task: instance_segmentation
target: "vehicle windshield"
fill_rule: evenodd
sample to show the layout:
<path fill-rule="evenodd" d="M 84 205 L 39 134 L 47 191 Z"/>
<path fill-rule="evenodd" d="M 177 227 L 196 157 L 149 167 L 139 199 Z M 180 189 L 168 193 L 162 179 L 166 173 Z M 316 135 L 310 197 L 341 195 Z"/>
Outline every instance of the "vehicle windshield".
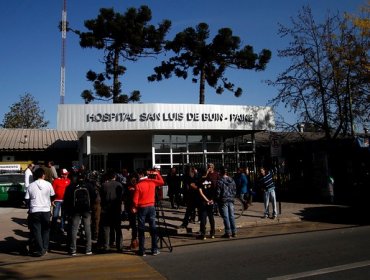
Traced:
<path fill-rule="evenodd" d="M 22 174 L 1 174 L 0 177 L 0 184 L 9 183 L 15 184 L 24 183 L 24 175 Z"/>

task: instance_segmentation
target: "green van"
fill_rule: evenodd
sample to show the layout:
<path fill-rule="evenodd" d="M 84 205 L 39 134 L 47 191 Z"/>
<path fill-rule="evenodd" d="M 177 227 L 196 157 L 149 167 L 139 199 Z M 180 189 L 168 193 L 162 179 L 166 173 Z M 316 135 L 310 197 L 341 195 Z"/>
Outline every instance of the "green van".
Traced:
<path fill-rule="evenodd" d="M 5 174 L 0 174 L 0 202 L 22 202 L 24 199 L 25 190 L 24 187 L 24 174 L 18 173 L 3 173 Z"/>

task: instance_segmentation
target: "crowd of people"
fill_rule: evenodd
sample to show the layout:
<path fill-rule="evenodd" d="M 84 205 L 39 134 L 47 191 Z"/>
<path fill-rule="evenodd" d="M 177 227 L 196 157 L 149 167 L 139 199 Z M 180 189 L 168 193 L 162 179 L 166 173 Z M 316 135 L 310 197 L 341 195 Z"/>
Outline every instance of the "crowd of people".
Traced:
<path fill-rule="evenodd" d="M 214 215 L 219 215 L 223 218 L 224 228 L 223 238 L 233 238 L 237 236 L 234 213 L 234 200 L 238 198 L 242 201 L 246 210 L 252 203 L 253 192 L 250 184 L 248 168 L 239 168 L 235 176 L 223 167 L 216 170 L 213 163 L 209 163 L 204 171 L 199 172 L 195 166 L 188 166 L 181 177 L 176 167 L 172 167 L 169 173 L 162 177 L 160 166 L 154 166 L 151 170 L 139 169 L 130 174 L 125 167 L 121 172 L 109 171 L 103 174 L 96 172 L 87 172 L 83 166 L 79 168 L 74 167 L 70 171 L 64 168 L 59 170 L 58 177 L 52 161 L 48 161 L 42 166 L 29 165 L 25 173 L 25 181 L 26 191 L 25 198 L 29 209 L 28 214 L 31 250 L 34 256 L 43 256 L 48 252 L 50 236 L 59 235 L 66 236 L 68 253 L 73 256 L 83 249 L 83 253 L 88 255 L 93 253 L 92 243 L 96 243 L 96 251 L 102 253 L 108 252 L 114 246 L 118 253 L 123 251 L 122 220 L 128 220 L 131 233 L 131 241 L 129 249 L 135 251 L 141 256 L 145 256 L 147 252 L 145 248 L 145 230 L 147 222 L 151 236 L 150 253 L 154 255 L 159 255 L 156 222 L 156 188 L 167 184 L 169 200 L 173 209 L 185 206 L 186 210 L 180 227 L 184 228 L 188 227 L 189 223 L 198 220 L 200 224 L 198 239 L 215 238 L 215 222 Z M 272 218 L 277 218 L 276 199 L 272 177 L 273 172 L 261 167 L 258 183 L 264 194 L 265 209 L 263 217 L 269 217 L 269 205 L 271 201 L 273 207 Z M 207 235 L 207 222 L 210 227 Z M 83 241 L 83 246 L 76 246 Z"/>

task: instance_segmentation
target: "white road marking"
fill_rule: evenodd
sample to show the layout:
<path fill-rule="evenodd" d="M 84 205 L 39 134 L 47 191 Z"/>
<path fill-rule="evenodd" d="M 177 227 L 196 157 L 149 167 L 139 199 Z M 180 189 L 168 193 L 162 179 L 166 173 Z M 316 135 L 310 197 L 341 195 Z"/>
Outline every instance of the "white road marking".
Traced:
<path fill-rule="evenodd" d="M 304 272 L 293 274 L 275 277 L 269 278 L 266 279 L 269 280 L 280 280 L 297 279 L 301 278 L 330 273 L 358 268 L 369 266 L 370 266 L 370 260 L 366 261 L 359 262 L 343 265 L 335 266 L 321 269 Z"/>

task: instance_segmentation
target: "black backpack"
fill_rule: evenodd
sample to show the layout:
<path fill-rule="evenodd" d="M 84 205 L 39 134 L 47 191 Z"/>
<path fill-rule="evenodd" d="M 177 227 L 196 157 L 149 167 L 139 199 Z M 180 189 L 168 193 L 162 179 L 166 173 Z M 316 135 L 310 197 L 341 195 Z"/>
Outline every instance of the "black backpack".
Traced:
<path fill-rule="evenodd" d="M 90 211 L 90 195 L 88 189 L 83 185 L 77 185 L 76 189 L 74 191 L 74 208 L 75 212 L 85 212 Z"/>

